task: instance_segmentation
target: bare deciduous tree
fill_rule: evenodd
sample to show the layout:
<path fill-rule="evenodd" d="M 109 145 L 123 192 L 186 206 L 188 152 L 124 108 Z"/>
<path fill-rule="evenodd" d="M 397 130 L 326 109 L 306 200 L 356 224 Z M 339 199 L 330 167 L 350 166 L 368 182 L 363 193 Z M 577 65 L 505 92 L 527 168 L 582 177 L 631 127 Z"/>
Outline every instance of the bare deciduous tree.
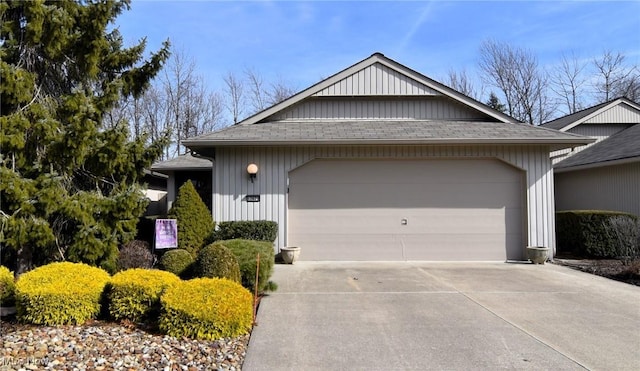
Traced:
<path fill-rule="evenodd" d="M 476 99 L 478 99 L 479 95 L 473 84 L 471 80 L 468 76 L 466 70 L 462 70 L 461 72 L 457 72 L 454 70 L 449 70 L 447 78 L 447 82 L 448 86 L 469 97 Z"/>
<path fill-rule="evenodd" d="M 514 47 L 505 43 L 489 40 L 482 44 L 480 50 L 480 70 L 485 73 L 482 77 L 485 82 L 499 89 L 504 96 L 507 108 L 507 113 L 519 120 L 531 124 L 540 124 L 550 117 L 553 108 L 546 97 L 547 83 L 547 74 L 539 68 L 537 58 L 528 50 Z"/>
<path fill-rule="evenodd" d="M 627 92 L 627 88 L 633 86 L 634 74 L 638 68 L 634 67 L 627 67 L 625 64 L 625 56 L 619 52 L 614 53 L 607 49 L 600 58 L 594 59 L 593 63 L 596 70 L 597 78 L 594 86 L 596 93 L 596 97 L 599 102 L 605 102 L 610 100 L 619 95 L 623 95 Z"/>
<path fill-rule="evenodd" d="M 245 110 L 244 106 L 245 102 L 244 87 L 243 81 L 233 73 L 229 72 L 223 78 L 225 84 L 226 106 L 232 118 L 233 124 L 237 124 L 240 120 Z"/>
<path fill-rule="evenodd" d="M 558 97 L 562 105 L 566 106 L 568 115 L 574 113 L 584 108 L 583 103 L 586 93 L 584 87 L 587 79 L 584 73 L 586 64 L 581 62 L 573 53 L 572 56 L 562 55 L 561 63 L 552 71 L 552 82 L 550 88 Z"/>

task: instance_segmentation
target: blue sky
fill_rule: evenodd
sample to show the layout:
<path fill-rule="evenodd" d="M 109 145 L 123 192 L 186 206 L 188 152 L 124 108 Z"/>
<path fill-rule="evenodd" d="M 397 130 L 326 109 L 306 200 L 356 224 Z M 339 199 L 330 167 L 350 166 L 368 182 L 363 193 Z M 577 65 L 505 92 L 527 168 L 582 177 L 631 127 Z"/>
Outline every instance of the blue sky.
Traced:
<path fill-rule="evenodd" d="M 367 57 L 378 52 L 441 82 L 450 69 L 475 75 L 479 48 L 483 40 L 491 39 L 530 49 L 544 66 L 559 62 L 562 53 L 572 53 L 589 61 L 607 49 L 624 53 L 631 64 L 640 65 L 640 1 L 337 1 L 165 1 L 133 0 L 131 10 L 123 13 L 116 23 L 128 44 L 147 36 L 149 50 L 157 50 L 163 40 L 170 39 L 174 48 L 181 49 L 195 59 L 198 70 L 212 90 L 222 90 L 222 76 L 230 71 L 239 73 L 248 67 L 256 70 L 269 82 L 281 79 L 298 91 Z"/>

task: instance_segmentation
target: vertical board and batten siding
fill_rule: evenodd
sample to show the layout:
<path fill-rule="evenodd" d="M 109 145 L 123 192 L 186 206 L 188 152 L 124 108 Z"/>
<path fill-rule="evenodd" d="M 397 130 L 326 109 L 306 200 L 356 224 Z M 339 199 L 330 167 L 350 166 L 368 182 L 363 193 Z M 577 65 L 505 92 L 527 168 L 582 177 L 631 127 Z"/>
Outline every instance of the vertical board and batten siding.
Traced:
<path fill-rule="evenodd" d="M 640 112 L 637 110 L 625 104 L 619 104 L 589 119 L 584 122 L 586 124 L 596 124 L 619 123 L 626 123 L 631 124 L 640 122 Z"/>
<path fill-rule="evenodd" d="M 375 63 L 327 87 L 313 95 L 317 97 L 328 96 L 369 96 L 394 95 L 411 96 L 440 95 L 440 93 L 423 84 L 380 63 Z"/>
<path fill-rule="evenodd" d="M 580 170 L 570 171 L 555 174 L 556 196 L 556 204 L 557 210 L 592 209 L 622 211 L 631 213 L 640 216 L 640 162 Z"/>
<path fill-rule="evenodd" d="M 317 119 L 400 119 L 441 120 L 487 120 L 486 116 L 459 103 L 445 99 L 408 99 L 398 100 L 388 99 L 370 100 L 354 98 L 344 99 L 332 98 L 306 100 L 272 116 L 270 120 L 279 121 L 284 120 Z"/>
<path fill-rule="evenodd" d="M 524 171 L 526 188 L 526 204 L 524 208 L 528 213 L 523 217 L 528 236 L 527 243 L 533 246 L 548 246 L 555 250 L 555 223 L 553 197 L 553 175 L 547 147 L 543 146 L 301 146 L 297 147 L 252 147 L 217 148 L 214 170 L 214 221 L 247 220 L 272 220 L 279 223 L 279 232 L 276 244 L 278 248 L 286 245 L 288 175 L 290 171 L 316 158 L 335 159 L 435 159 L 458 158 L 498 158 Z M 251 183 L 245 170 L 249 163 L 257 163 L 259 170 L 255 182 Z M 247 194 L 261 196 L 260 202 L 252 203 L 244 201 Z"/>
<path fill-rule="evenodd" d="M 583 150 L 594 144 L 606 139 L 613 135 L 618 133 L 632 126 L 632 124 L 625 123 L 621 124 L 616 123 L 616 124 L 611 123 L 609 124 L 582 124 L 568 130 L 568 132 L 595 138 L 597 141 L 588 145 L 579 146 L 572 149 L 570 148 L 558 151 L 551 152 L 552 163 L 555 164 L 562 160 Z"/>

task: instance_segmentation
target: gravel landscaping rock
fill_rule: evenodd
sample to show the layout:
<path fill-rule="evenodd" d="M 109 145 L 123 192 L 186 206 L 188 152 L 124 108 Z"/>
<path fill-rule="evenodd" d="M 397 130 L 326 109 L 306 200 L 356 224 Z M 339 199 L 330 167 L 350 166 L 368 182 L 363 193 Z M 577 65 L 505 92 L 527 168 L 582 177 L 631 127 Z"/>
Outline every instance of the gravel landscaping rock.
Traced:
<path fill-rule="evenodd" d="M 56 327 L 24 325 L 2 321 L 0 325 L 0 371 L 9 370 L 182 370 L 190 371 L 199 370 L 241 370 L 250 335 L 213 341 L 202 341 L 183 338 L 179 339 L 168 336 L 151 334 L 141 330 L 104 322 L 96 322 L 81 326 L 60 326 Z"/>

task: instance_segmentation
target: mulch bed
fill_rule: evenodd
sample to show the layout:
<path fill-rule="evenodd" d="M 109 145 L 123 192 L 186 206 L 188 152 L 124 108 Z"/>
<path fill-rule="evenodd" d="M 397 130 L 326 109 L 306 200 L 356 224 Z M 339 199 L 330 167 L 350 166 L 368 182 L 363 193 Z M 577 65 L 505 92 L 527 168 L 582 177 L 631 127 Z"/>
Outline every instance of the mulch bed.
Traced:
<path fill-rule="evenodd" d="M 640 286 L 640 259 L 636 259 L 631 261 L 626 262 L 622 260 L 612 259 L 583 259 L 570 256 L 563 256 L 554 259 L 554 263 L 560 265 L 567 266 L 574 269 L 630 284 Z"/>

